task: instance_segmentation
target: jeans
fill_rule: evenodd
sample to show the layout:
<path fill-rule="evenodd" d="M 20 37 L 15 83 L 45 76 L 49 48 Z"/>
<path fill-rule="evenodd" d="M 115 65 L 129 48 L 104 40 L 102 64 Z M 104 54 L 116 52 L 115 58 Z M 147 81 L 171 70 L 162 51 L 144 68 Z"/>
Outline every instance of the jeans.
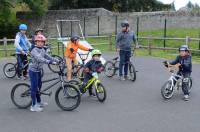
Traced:
<path fill-rule="evenodd" d="M 185 95 L 189 95 L 188 88 L 189 90 L 189 83 L 190 79 L 189 81 L 191 73 L 182 73 L 184 78 L 183 79 L 182 86 L 182 90 L 184 94 Z"/>
<path fill-rule="evenodd" d="M 119 76 L 124 76 L 122 75 L 127 76 L 128 72 L 128 63 L 126 63 L 130 61 L 131 53 L 131 51 L 128 51 L 120 50 L 119 55 L 120 55 L 119 70 Z M 124 73 L 123 75 L 123 71 L 124 69 Z"/>
<path fill-rule="evenodd" d="M 42 80 L 41 82 L 42 75 L 41 77 L 41 72 L 36 72 L 29 70 L 29 73 L 31 85 L 31 91 L 32 105 L 33 106 L 37 103 L 35 102 L 40 103 L 41 101 L 41 100 L 39 92 L 42 86 Z"/>
<path fill-rule="evenodd" d="M 23 76 L 26 76 L 27 74 L 28 65 L 25 64 L 29 63 L 28 62 L 27 59 L 27 55 L 19 54 L 17 54 L 17 76 L 20 77 L 22 76 L 22 70 L 23 72 Z M 25 65 L 27 66 L 25 67 L 24 68 Z"/>

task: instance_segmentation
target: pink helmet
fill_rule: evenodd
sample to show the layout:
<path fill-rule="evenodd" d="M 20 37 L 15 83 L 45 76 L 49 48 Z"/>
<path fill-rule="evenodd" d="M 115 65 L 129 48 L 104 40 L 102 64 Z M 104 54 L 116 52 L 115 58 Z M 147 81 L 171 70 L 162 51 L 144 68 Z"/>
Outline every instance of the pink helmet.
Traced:
<path fill-rule="evenodd" d="M 46 38 L 42 35 L 38 35 L 35 37 L 35 41 L 41 41 L 45 42 L 46 40 Z"/>

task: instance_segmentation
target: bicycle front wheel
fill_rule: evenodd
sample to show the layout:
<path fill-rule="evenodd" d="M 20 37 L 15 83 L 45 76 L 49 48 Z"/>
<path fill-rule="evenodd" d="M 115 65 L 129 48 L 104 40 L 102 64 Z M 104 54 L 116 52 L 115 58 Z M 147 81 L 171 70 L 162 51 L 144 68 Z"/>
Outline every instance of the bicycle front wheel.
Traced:
<path fill-rule="evenodd" d="M 104 102 L 105 101 L 107 96 L 105 88 L 100 82 L 99 85 L 98 83 L 95 89 L 96 94 L 97 98 L 99 101 L 100 102 Z"/>
<path fill-rule="evenodd" d="M 172 81 L 168 81 L 162 86 L 161 90 L 161 94 L 164 99 L 170 99 L 173 95 L 174 87 L 173 89 L 172 84 L 173 86 Z"/>
<path fill-rule="evenodd" d="M 129 74 L 130 80 L 134 82 L 136 79 L 136 71 L 134 65 L 131 63 L 129 63 Z"/>
<path fill-rule="evenodd" d="M 53 72 L 56 73 L 60 72 L 59 66 L 58 65 L 48 64 L 49 69 Z M 61 57 L 57 55 L 53 55 L 51 56 L 61 61 L 63 61 L 62 57 Z"/>
<path fill-rule="evenodd" d="M 12 88 L 11 93 L 11 99 L 14 105 L 21 109 L 25 109 L 31 106 L 32 100 L 31 101 L 31 96 L 30 85 L 29 85 L 25 83 L 21 83 L 16 85 Z"/>
<path fill-rule="evenodd" d="M 107 61 L 104 66 L 105 67 L 105 71 L 104 72 L 107 77 L 113 77 L 114 76 L 116 71 L 115 64 L 111 61 Z"/>
<path fill-rule="evenodd" d="M 16 76 L 16 68 L 15 64 L 11 63 L 8 63 L 4 65 L 3 70 L 4 75 L 8 78 L 12 78 Z"/>
<path fill-rule="evenodd" d="M 55 99 L 56 103 L 58 106 L 59 107 L 63 110 L 66 111 L 71 111 L 77 108 L 80 104 L 81 99 L 80 94 L 76 87 L 70 84 L 65 84 L 64 87 L 62 87 L 58 88 L 55 94 Z"/>

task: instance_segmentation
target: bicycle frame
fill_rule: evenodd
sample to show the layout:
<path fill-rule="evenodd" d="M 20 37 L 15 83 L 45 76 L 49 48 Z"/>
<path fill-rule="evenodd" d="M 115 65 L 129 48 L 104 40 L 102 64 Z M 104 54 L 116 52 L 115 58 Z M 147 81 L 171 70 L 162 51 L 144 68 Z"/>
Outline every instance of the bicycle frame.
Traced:
<path fill-rule="evenodd" d="M 182 82 L 183 76 L 179 75 L 176 73 L 172 72 L 171 77 L 170 75 L 169 81 L 173 82 L 172 83 L 170 90 L 174 89 L 173 88 L 177 87 L 178 90 L 180 82 L 179 80 L 181 80 Z M 181 85 L 182 85 L 182 84 L 181 83 Z"/>
<path fill-rule="evenodd" d="M 97 87 L 97 86 L 100 82 L 101 84 L 101 81 L 95 77 L 93 76 L 88 82 L 86 86 L 84 87 L 84 91 L 87 91 L 90 87 L 91 86 L 94 84 L 96 89 Z M 98 90 L 98 89 L 97 88 L 97 90 Z"/>

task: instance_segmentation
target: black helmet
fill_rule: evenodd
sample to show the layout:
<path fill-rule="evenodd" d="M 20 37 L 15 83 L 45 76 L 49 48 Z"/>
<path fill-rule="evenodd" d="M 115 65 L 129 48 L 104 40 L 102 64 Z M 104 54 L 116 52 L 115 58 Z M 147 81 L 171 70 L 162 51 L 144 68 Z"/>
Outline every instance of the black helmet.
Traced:
<path fill-rule="evenodd" d="M 38 28 L 35 30 L 35 34 L 37 34 L 40 30 L 42 33 L 44 29 L 40 28 Z"/>
<path fill-rule="evenodd" d="M 125 20 L 121 23 L 121 27 L 129 27 L 129 22 L 126 20 Z"/>
<path fill-rule="evenodd" d="M 179 52 L 182 51 L 188 51 L 189 53 L 189 49 L 188 45 L 182 45 L 181 47 L 180 45 Z"/>
<path fill-rule="evenodd" d="M 71 35 L 73 36 L 69 39 L 73 42 L 79 40 L 81 38 L 77 35 Z"/>

